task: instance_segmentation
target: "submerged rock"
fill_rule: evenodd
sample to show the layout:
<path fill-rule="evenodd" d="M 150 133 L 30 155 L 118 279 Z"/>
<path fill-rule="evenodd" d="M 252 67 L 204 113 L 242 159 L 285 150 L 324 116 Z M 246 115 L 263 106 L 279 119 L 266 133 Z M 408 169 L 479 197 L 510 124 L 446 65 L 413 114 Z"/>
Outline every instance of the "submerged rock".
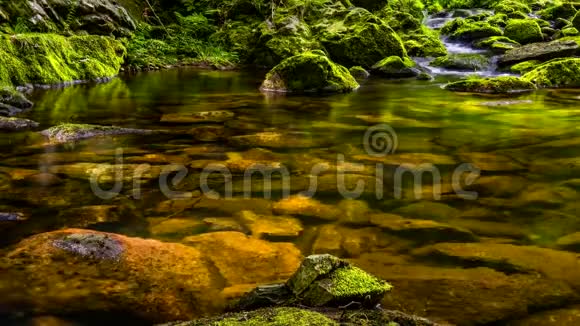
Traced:
<path fill-rule="evenodd" d="M 62 125 L 55 126 L 41 132 L 43 136 L 47 137 L 50 142 L 61 143 L 71 142 L 96 137 L 133 134 L 151 134 L 155 131 L 148 130 L 125 128 L 110 126 L 105 126 L 85 124 L 60 124 Z"/>
<path fill-rule="evenodd" d="M 262 132 L 254 134 L 229 137 L 228 141 L 232 146 L 241 147 L 255 147 L 278 148 L 308 148 L 319 147 L 325 144 L 327 141 L 320 138 L 316 139 L 309 134 L 303 133 L 291 133 L 269 132 Z"/>
<path fill-rule="evenodd" d="M 496 77 L 492 78 L 472 78 L 447 84 L 444 88 L 448 90 L 460 92 L 481 93 L 495 94 L 516 93 L 532 91 L 536 89 L 533 83 L 524 78 L 512 77 Z"/>
<path fill-rule="evenodd" d="M 515 48 L 506 52 L 505 54 L 498 59 L 498 65 L 505 66 L 516 64 L 521 62 L 534 60 L 545 61 L 557 58 L 569 57 L 575 55 L 580 49 L 580 47 L 575 40 L 557 40 L 552 42 L 542 43 L 534 43 Z"/>
<path fill-rule="evenodd" d="M 558 309 L 544 311 L 532 313 L 530 316 L 519 320 L 509 322 L 507 326 L 575 326 L 580 324 L 580 306 L 575 305 L 569 307 Z"/>
<path fill-rule="evenodd" d="M 274 204 L 272 208 L 275 213 L 281 215 L 293 215 L 318 218 L 326 220 L 335 220 L 342 215 L 342 211 L 338 208 L 334 206 L 324 204 L 314 199 L 300 195 L 296 195 L 281 200 Z"/>
<path fill-rule="evenodd" d="M 415 62 L 407 57 L 402 58 L 397 56 L 391 56 L 384 59 L 375 64 L 372 68 L 372 71 L 381 76 L 389 78 L 406 78 L 415 77 L 419 75 L 421 71 L 417 68 Z"/>
<path fill-rule="evenodd" d="M 580 58 L 568 58 L 566 59 L 557 59 L 547 62 L 522 76 L 522 79 L 534 83 L 539 88 L 564 87 L 576 87 L 580 86 Z"/>
<path fill-rule="evenodd" d="M 26 220 L 26 216 L 22 213 L 16 212 L 0 212 L 0 222 L 14 222 L 19 221 Z"/>
<path fill-rule="evenodd" d="M 178 113 L 166 114 L 161 117 L 161 122 L 168 123 L 181 123 L 186 124 L 197 123 L 222 122 L 230 120 L 234 118 L 235 116 L 234 112 L 230 111 L 222 111 L 208 111 L 204 112 L 184 113 Z"/>
<path fill-rule="evenodd" d="M 16 131 L 35 128 L 40 125 L 36 122 L 31 120 L 18 118 L 9 118 L 0 116 L 0 130 Z"/>
<path fill-rule="evenodd" d="M 238 214 L 239 219 L 251 233 L 253 237 L 260 238 L 265 237 L 270 238 L 274 237 L 289 238 L 296 238 L 302 233 L 303 229 L 302 223 L 297 219 L 291 217 L 277 216 L 263 216 L 257 215 L 251 211 L 243 211 Z"/>
<path fill-rule="evenodd" d="M 357 82 L 346 68 L 332 62 L 328 57 L 315 53 L 306 53 L 286 59 L 272 69 L 267 75 L 261 87 L 262 91 L 289 92 L 297 93 L 310 92 L 327 92 L 331 93 L 336 92 L 349 92 L 358 88 L 359 86 Z"/>

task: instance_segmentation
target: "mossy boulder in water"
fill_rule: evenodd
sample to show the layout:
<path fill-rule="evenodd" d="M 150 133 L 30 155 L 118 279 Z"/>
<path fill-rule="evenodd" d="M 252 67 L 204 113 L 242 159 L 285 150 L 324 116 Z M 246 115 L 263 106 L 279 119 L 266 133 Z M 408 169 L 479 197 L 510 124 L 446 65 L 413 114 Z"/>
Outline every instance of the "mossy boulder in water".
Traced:
<path fill-rule="evenodd" d="M 363 68 L 359 66 L 354 66 L 349 69 L 349 71 L 353 77 L 357 80 L 364 80 L 370 77 L 370 73 L 366 70 Z"/>
<path fill-rule="evenodd" d="M 326 254 L 307 256 L 294 275 L 284 285 L 268 286 L 266 291 L 259 287 L 239 300 L 239 308 L 244 309 L 258 308 L 266 304 L 293 304 L 297 303 L 311 307 L 337 307 L 355 302 L 360 306 L 373 307 L 382 300 L 383 296 L 391 289 L 391 285 L 336 257 Z M 274 303 L 263 299 L 267 297 L 277 297 Z"/>
<path fill-rule="evenodd" d="M 580 47 L 576 41 L 568 39 L 570 40 L 560 40 L 544 43 L 534 43 L 515 48 L 506 52 L 504 55 L 499 58 L 498 63 L 501 66 L 511 65 L 526 61 L 534 60 L 545 61 L 557 58 L 569 57 L 579 53 Z"/>
<path fill-rule="evenodd" d="M 419 75 L 421 71 L 417 68 L 415 62 L 407 57 L 402 58 L 397 56 L 392 56 L 382 60 L 377 63 L 372 67 L 372 71 L 381 76 L 389 78 L 406 78 L 415 77 Z"/>
<path fill-rule="evenodd" d="M 482 71 L 488 69 L 491 63 L 490 59 L 484 55 L 480 54 L 471 54 L 451 54 L 444 57 L 440 57 L 434 60 L 430 65 L 437 67 L 442 67 L 447 69 L 467 71 Z"/>
<path fill-rule="evenodd" d="M 43 136 L 47 137 L 49 141 L 57 143 L 62 143 L 76 141 L 96 137 L 120 135 L 133 134 L 151 134 L 155 131 L 148 130 L 125 128 L 110 126 L 104 126 L 85 124 L 60 124 L 62 125 L 55 126 L 41 132 Z"/>
<path fill-rule="evenodd" d="M 537 60 L 529 60 L 531 61 L 527 61 L 519 63 L 511 67 L 510 66 L 510 71 L 514 73 L 520 74 L 524 74 L 532 70 L 533 70 L 541 64 L 541 62 Z"/>
<path fill-rule="evenodd" d="M 454 30 L 450 36 L 451 39 L 456 40 L 470 42 L 476 40 L 494 36 L 502 36 L 503 34 L 501 29 L 492 25 L 485 21 L 481 22 L 475 22 L 471 23 L 463 20 L 458 22 L 455 26 L 448 27 Z"/>
<path fill-rule="evenodd" d="M 479 41 L 474 44 L 475 48 L 488 49 L 495 53 L 504 53 L 512 49 L 519 47 L 520 45 L 519 43 L 506 37 L 502 36 L 493 36 L 495 37 L 490 37 Z"/>
<path fill-rule="evenodd" d="M 27 109 L 32 107 L 33 103 L 26 98 L 23 94 L 17 91 L 13 88 L 8 86 L 0 86 L 0 103 L 8 105 L 14 107 L 18 109 Z"/>
<path fill-rule="evenodd" d="M 332 59 L 340 64 L 348 66 L 354 66 L 359 65 L 367 69 L 380 60 L 393 55 L 403 57 L 407 55 L 405 48 L 401 39 L 396 32 L 380 19 L 372 14 L 360 8 L 362 10 L 352 11 L 341 21 L 337 21 L 330 25 L 325 27 L 320 36 L 320 40 Z"/>
<path fill-rule="evenodd" d="M 540 27 L 537 22 L 531 19 L 513 19 L 508 22 L 505 28 L 504 32 L 505 36 L 521 44 L 527 44 L 531 43 L 543 41 L 543 35 Z"/>
<path fill-rule="evenodd" d="M 38 123 L 27 119 L 23 119 L 10 117 L 4 117 L 0 116 L 0 130 L 6 130 L 15 131 L 35 128 L 39 126 Z"/>
<path fill-rule="evenodd" d="M 524 80 L 534 83 L 538 88 L 565 87 L 580 87 L 580 58 L 569 58 L 565 59 L 557 59 L 547 62 L 522 76 Z"/>
<path fill-rule="evenodd" d="M 349 92 L 358 88 L 358 84 L 347 68 L 334 63 L 326 56 L 315 53 L 307 53 L 289 58 L 283 61 L 269 72 L 260 89 L 266 91 L 302 93 L 307 92 Z"/>
<path fill-rule="evenodd" d="M 531 82 L 525 79 L 516 77 L 496 77 L 492 78 L 472 78 L 451 83 L 445 86 L 445 89 L 459 92 L 482 93 L 496 94 L 515 93 L 535 90 L 537 88 Z"/>

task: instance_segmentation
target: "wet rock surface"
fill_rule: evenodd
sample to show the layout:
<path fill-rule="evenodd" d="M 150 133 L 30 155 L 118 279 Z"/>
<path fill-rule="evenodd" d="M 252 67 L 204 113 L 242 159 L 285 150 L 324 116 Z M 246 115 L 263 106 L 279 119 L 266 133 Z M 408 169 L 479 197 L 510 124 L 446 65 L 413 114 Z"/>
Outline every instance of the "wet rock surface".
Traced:
<path fill-rule="evenodd" d="M 50 142 L 61 143 L 72 142 L 95 137 L 112 136 L 119 135 L 138 134 L 145 135 L 154 133 L 154 131 L 109 126 L 105 126 L 82 124 L 63 124 L 48 129 L 41 132 L 42 135 L 46 137 Z"/>

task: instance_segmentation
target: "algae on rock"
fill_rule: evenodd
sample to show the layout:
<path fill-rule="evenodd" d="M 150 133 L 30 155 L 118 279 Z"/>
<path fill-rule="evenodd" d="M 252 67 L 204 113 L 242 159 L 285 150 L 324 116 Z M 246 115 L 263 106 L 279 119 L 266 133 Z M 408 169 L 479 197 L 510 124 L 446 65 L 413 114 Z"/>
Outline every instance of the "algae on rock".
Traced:
<path fill-rule="evenodd" d="M 522 79 L 533 83 L 540 88 L 563 87 L 580 87 L 580 58 L 567 58 L 563 59 L 555 59 L 543 64 L 522 76 Z"/>
<path fill-rule="evenodd" d="M 472 78 L 451 83 L 445 86 L 445 89 L 453 91 L 464 92 L 498 94 L 515 93 L 535 90 L 536 88 L 532 83 L 524 78 L 512 77 L 496 77 L 492 78 Z"/>

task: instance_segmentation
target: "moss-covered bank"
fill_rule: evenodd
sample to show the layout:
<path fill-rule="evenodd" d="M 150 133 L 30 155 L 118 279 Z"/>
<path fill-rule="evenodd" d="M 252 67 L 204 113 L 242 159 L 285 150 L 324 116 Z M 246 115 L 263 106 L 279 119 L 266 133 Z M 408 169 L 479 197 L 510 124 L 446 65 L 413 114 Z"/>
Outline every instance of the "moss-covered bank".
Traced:
<path fill-rule="evenodd" d="M 73 36 L 67 37 L 54 34 L 32 34 L 0 35 L 0 86 L 19 86 L 29 84 L 55 84 L 70 83 L 81 80 L 91 80 L 112 77 L 118 74 L 125 54 L 125 48 L 121 42 L 110 37 L 90 35 L 84 36 Z"/>

